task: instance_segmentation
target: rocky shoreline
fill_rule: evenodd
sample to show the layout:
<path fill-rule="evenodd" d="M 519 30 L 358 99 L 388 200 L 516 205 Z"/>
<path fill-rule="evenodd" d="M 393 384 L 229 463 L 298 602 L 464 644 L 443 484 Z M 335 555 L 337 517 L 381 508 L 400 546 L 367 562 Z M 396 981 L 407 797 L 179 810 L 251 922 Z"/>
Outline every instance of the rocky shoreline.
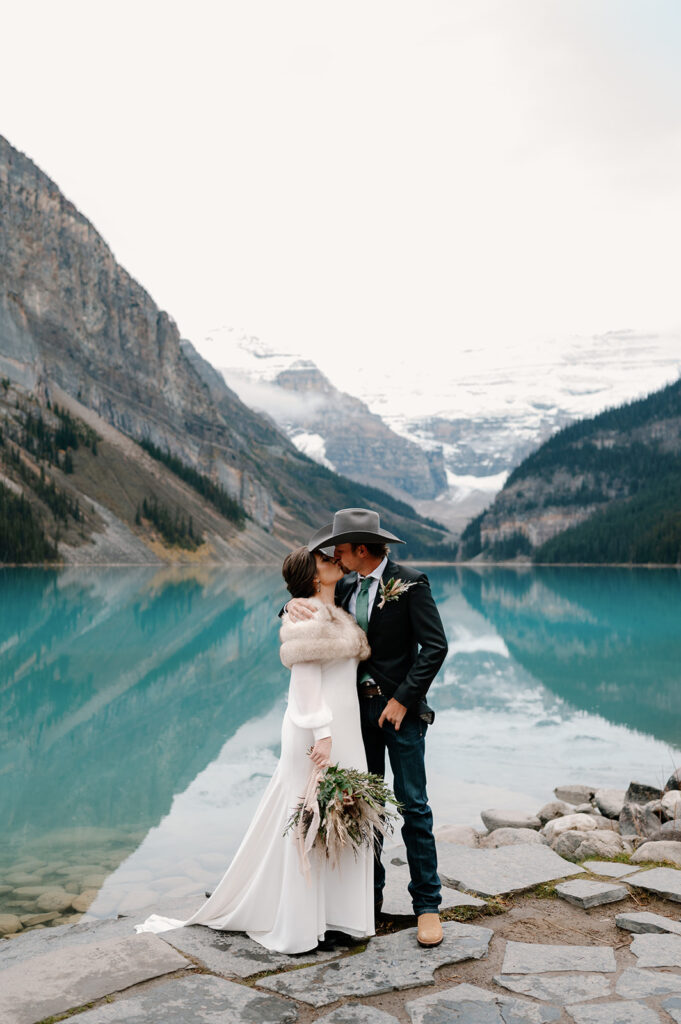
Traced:
<path fill-rule="evenodd" d="M 630 855 L 631 862 L 666 861 L 681 867 L 681 769 L 670 776 L 663 790 L 647 784 L 632 781 L 626 790 L 592 787 L 580 784 L 558 786 L 554 790 L 555 799 L 545 804 L 533 815 L 517 812 L 510 808 L 497 808 L 480 811 L 487 833 L 447 826 L 439 834 L 450 841 L 471 843 L 482 848 L 492 848 L 526 842 L 547 844 L 562 857 L 577 862 L 596 857 L 613 858 L 623 854 Z"/>
<path fill-rule="evenodd" d="M 4 1024 L 36 1024 L 74 1016 L 84 1024 L 158 1024 L 319 1021 L 329 1024 L 549 1024 L 651 1024 L 681 1020 L 681 843 L 676 820 L 681 817 L 681 775 L 674 773 L 663 790 L 633 781 L 626 790 L 599 789 L 581 784 L 557 786 L 552 799 L 531 816 L 508 807 L 482 810 L 485 831 L 459 825 L 442 825 L 436 831 L 443 896 L 444 943 L 435 950 L 422 950 L 415 941 L 404 848 L 396 844 L 386 852 L 388 875 L 383 914 L 375 937 L 360 945 L 296 957 L 270 953 L 242 935 L 193 926 L 157 935 L 134 934 L 134 925 L 152 911 L 182 917 L 192 911 L 200 894 L 164 901 L 123 918 L 97 920 L 82 914 L 95 896 L 105 864 L 46 866 L 62 872 L 63 885 L 23 884 L 39 867 L 28 861 L 1 881 L 3 912 L 13 900 L 34 900 L 34 915 L 0 913 L 0 1018 Z"/>

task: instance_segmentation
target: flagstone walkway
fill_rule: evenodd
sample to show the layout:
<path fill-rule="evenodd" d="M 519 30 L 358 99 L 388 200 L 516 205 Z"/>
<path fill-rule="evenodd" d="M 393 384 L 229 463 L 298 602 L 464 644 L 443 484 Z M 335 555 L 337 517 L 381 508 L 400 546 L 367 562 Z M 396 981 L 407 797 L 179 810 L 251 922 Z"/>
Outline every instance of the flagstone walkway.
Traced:
<path fill-rule="evenodd" d="M 183 917 L 196 907 L 197 896 L 150 909 L 131 917 L 30 930 L 0 942 L 0 1021 L 4 1024 L 33 1024 L 69 1011 L 80 1024 L 312 1024 L 531 1024 L 681 1024 L 681 922 L 678 918 L 681 871 L 677 869 L 599 861 L 572 864 L 544 845 L 524 844 L 481 849 L 439 841 L 438 852 L 451 915 L 467 916 L 471 921 L 446 920 L 442 945 L 429 951 L 419 948 L 413 923 L 405 896 L 407 877 L 399 847 L 392 852 L 387 895 L 392 921 L 364 947 L 293 957 L 270 953 L 244 936 L 195 926 L 155 935 L 134 933 L 134 925 L 152 911 Z M 571 936 L 582 936 L 582 941 L 563 941 L 569 919 Z"/>

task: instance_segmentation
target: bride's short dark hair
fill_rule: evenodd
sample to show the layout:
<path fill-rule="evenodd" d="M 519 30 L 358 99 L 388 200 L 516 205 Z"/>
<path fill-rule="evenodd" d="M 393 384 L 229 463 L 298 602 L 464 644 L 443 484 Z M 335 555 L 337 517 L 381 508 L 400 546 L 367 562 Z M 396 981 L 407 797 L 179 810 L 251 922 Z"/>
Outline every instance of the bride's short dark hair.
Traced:
<path fill-rule="evenodd" d="M 282 567 L 282 575 L 286 583 L 287 588 L 293 597 L 309 598 L 313 596 L 315 592 L 314 580 L 317 570 L 315 556 L 305 547 L 301 547 L 286 555 Z"/>

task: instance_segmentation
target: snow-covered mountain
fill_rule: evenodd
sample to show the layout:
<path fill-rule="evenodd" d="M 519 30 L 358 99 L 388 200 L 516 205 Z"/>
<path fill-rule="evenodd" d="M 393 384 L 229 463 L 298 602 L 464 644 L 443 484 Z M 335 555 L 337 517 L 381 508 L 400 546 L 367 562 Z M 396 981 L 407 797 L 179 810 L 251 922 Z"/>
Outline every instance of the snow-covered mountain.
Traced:
<path fill-rule="evenodd" d="M 227 329 L 220 332 L 221 370 L 230 387 L 253 409 L 267 414 L 283 427 L 299 449 L 318 462 L 352 479 L 388 490 L 396 496 L 409 501 L 434 499 L 447 491 L 448 485 L 441 445 L 434 442 L 417 442 L 396 433 L 358 398 L 338 390 L 313 362 L 293 354 L 275 351 L 257 339 Z"/>
<path fill-rule="evenodd" d="M 446 351 L 438 365 L 395 356 L 380 375 L 356 374 L 352 368 L 322 366 L 334 380 L 332 385 L 315 364 L 294 353 L 272 349 L 258 339 L 229 328 L 220 328 L 205 339 L 212 361 L 220 367 L 228 383 L 245 403 L 267 413 L 285 428 L 299 448 L 312 457 L 352 476 L 338 461 L 338 451 L 348 446 L 348 432 L 355 408 L 380 418 L 391 432 L 425 451 L 432 464 L 443 458 L 447 486 L 400 488 L 411 496 L 418 511 L 435 517 L 458 533 L 470 519 L 488 505 L 502 487 L 510 471 L 561 426 L 648 393 L 677 378 L 681 365 L 681 337 L 677 334 L 647 334 L 624 330 L 597 336 L 549 340 L 536 347 L 519 345 Z M 318 382 L 310 383 L 317 373 L 334 394 L 347 400 L 342 420 L 336 420 L 334 438 L 319 426 L 320 410 L 336 401 Z M 307 374 L 310 386 L 300 386 Z"/>
<path fill-rule="evenodd" d="M 369 377 L 358 380 L 358 395 L 399 434 L 425 444 L 442 443 L 447 469 L 456 476 L 467 475 L 478 478 L 510 471 L 530 452 L 563 425 L 649 393 L 676 379 L 681 371 L 681 333 L 647 334 L 624 330 L 597 336 L 547 340 L 537 347 L 516 345 L 499 348 L 471 348 L 451 353 L 436 367 L 409 360 L 387 366 L 376 388 Z"/>

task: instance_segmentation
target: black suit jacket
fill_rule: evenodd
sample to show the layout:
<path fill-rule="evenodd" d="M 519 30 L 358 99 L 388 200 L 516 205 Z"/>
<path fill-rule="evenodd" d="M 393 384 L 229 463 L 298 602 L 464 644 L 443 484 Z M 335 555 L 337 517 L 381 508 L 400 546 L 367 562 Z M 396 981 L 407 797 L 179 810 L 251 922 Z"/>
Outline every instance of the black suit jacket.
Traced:
<path fill-rule="evenodd" d="M 396 600 L 388 601 L 380 609 L 380 591 L 376 594 L 369 621 L 367 636 L 372 653 L 368 661 L 360 663 L 358 673 L 366 669 L 388 697 L 392 697 L 427 721 L 433 721 L 434 714 L 425 702 L 425 695 L 446 657 L 448 646 L 441 620 L 425 573 L 393 562 L 389 559 L 381 579 L 385 585 L 391 578 L 415 583 Z M 350 573 L 337 583 L 335 596 L 337 604 L 347 610 L 357 579 L 357 573 Z"/>

